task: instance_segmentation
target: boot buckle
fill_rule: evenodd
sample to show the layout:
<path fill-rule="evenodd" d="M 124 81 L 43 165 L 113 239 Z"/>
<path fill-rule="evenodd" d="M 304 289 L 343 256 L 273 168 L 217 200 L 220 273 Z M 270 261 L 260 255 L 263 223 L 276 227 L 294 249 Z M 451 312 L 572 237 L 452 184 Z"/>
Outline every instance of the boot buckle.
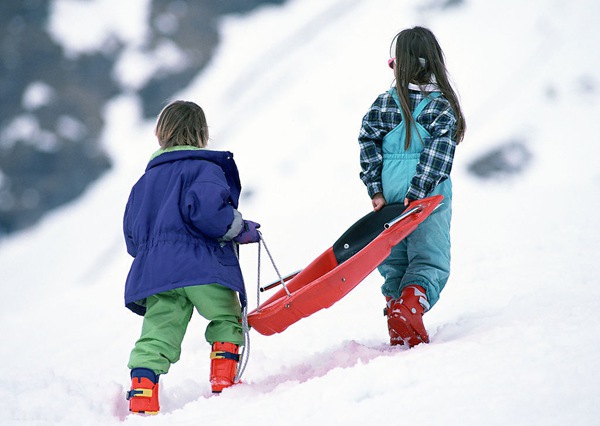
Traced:
<path fill-rule="evenodd" d="M 145 389 L 142 388 L 138 389 L 133 389 L 127 392 L 126 399 L 129 400 L 134 397 L 142 397 L 151 398 L 153 394 L 153 393 L 152 389 Z"/>

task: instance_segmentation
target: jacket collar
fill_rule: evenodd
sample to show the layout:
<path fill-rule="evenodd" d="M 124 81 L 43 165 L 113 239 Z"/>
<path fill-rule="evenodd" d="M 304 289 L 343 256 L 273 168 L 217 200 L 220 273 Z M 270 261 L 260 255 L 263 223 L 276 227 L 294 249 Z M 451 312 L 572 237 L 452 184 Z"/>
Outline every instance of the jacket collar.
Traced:
<path fill-rule="evenodd" d="M 241 184 L 237 167 L 233 158 L 233 153 L 226 151 L 216 151 L 188 146 L 181 146 L 164 149 L 160 149 L 152 154 L 150 161 L 146 167 L 146 171 L 160 165 L 181 160 L 200 160 L 209 161 L 219 166 L 223 171 L 230 189 L 231 202 L 234 208 L 237 208 L 241 189 Z"/>
<path fill-rule="evenodd" d="M 196 147 L 192 146 L 173 146 L 175 147 L 161 148 L 156 151 L 151 155 L 150 160 L 151 161 L 160 155 L 166 153 L 170 152 L 185 151 L 193 151 L 202 150 L 203 148 Z"/>

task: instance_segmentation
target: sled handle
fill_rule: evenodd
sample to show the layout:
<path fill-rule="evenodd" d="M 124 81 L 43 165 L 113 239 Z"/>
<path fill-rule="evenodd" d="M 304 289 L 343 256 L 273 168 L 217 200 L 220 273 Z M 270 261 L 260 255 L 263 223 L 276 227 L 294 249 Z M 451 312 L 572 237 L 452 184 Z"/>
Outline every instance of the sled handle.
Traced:
<path fill-rule="evenodd" d="M 387 229 L 414 213 L 419 213 L 426 207 L 421 204 L 420 204 L 405 212 L 391 221 L 384 224 L 384 228 Z M 436 205 L 432 212 L 436 210 L 441 207 L 444 203 L 438 203 L 440 204 Z"/>
<path fill-rule="evenodd" d="M 417 213 L 423 210 L 423 205 L 419 205 L 415 207 L 410 209 L 411 210 L 406 211 L 400 215 L 389 222 L 388 222 L 384 224 L 384 228 L 387 229 L 391 227 L 400 221 L 404 219 L 414 213 Z"/>
<path fill-rule="evenodd" d="M 296 271 L 291 273 L 284 277 L 280 280 L 277 280 L 263 287 L 260 287 L 260 292 L 263 292 L 271 289 L 277 286 L 282 284 L 282 280 L 285 283 L 292 279 L 293 278 L 303 270 L 298 270 Z"/>

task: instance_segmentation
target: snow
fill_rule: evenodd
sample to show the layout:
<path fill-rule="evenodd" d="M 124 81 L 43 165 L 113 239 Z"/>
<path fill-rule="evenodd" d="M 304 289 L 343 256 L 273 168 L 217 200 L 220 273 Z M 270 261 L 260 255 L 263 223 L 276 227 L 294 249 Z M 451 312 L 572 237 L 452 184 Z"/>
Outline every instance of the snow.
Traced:
<path fill-rule="evenodd" d="M 0 423 L 4 425 L 230 424 L 263 425 L 362 425 L 394 422 L 427 425 L 599 425 L 600 318 L 598 189 L 600 185 L 599 148 L 592 131 L 600 111 L 600 56 L 593 54 L 599 35 L 600 3 L 590 0 L 468 2 L 447 10 L 417 1 L 351 1 L 293 0 L 281 7 L 264 7 L 247 16 L 230 16 L 222 24 L 224 39 L 209 67 L 185 90 L 172 96 L 197 101 L 207 112 L 213 148 L 234 151 L 246 193 L 240 208 L 245 217 L 259 221 L 269 248 L 282 272 L 299 270 L 334 242 L 353 222 L 369 211 L 370 204 L 359 178 L 357 135 L 363 113 L 393 79 L 386 64 L 390 41 L 398 30 L 417 24 L 430 26 L 439 38 L 463 102 L 469 127 L 454 166 L 453 274 L 437 305 L 424 317 L 432 342 L 409 350 L 388 347 L 379 278 L 376 271 L 339 303 L 271 337 L 251 333 L 250 361 L 242 384 L 211 397 L 208 381 L 209 347 L 202 337 L 207 322 L 195 315 L 188 330 L 181 359 L 161 381 L 161 414 L 150 418 L 129 415 L 123 395 L 129 384 L 126 361 L 141 328 L 141 319 L 122 307 L 123 284 L 130 263 L 121 236 L 121 219 L 127 195 L 156 145 L 152 135 L 153 122 L 141 121 L 139 100 L 129 93 L 116 98 L 107 106 L 103 142 L 114 158 L 115 168 L 75 202 L 48 215 L 39 226 L 4 240 L 0 246 L 1 286 Z M 522 140 L 533 157 L 525 172 L 500 179 L 478 180 L 466 170 L 472 160 L 514 139 Z M 244 247 L 241 254 L 252 309 L 255 305 L 257 247 Z M 82 52 L 95 44 L 69 36 L 69 49 Z M 265 256 L 261 281 L 275 278 Z M 107 4 L 96 0 L 79 6 Z M 54 20 L 63 21 L 56 7 Z"/>
<path fill-rule="evenodd" d="M 35 81 L 26 88 L 24 93 L 22 102 L 24 109 L 29 110 L 34 110 L 46 105 L 50 102 L 55 95 L 54 89 L 47 84 L 41 81 Z"/>
<path fill-rule="evenodd" d="M 161 40 L 154 50 L 149 51 L 141 49 L 126 49 L 115 66 L 114 77 L 121 85 L 124 89 L 139 89 L 149 82 L 152 77 L 158 73 L 168 71 L 179 71 L 183 69 L 187 66 L 187 58 L 184 52 L 173 42 L 169 40 Z"/>
<path fill-rule="evenodd" d="M 53 0 L 50 4 L 50 17 L 47 30 L 57 43 L 62 45 L 67 55 L 76 58 L 79 54 L 101 51 L 115 41 L 122 42 L 134 46 L 142 45 L 147 37 L 150 0 L 130 0 L 118 3 L 113 0 Z"/>
<path fill-rule="evenodd" d="M 17 141 L 23 141 L 34 146 L 39 150 L 50 152 L 56 148 L 58 143 L 57 137 L 51 132 L 42 128 L 37 118 L 33 114 L 25 113 L 14 118 L 2 131 L 2 146 L 8 148 L 12 147 Z"/>

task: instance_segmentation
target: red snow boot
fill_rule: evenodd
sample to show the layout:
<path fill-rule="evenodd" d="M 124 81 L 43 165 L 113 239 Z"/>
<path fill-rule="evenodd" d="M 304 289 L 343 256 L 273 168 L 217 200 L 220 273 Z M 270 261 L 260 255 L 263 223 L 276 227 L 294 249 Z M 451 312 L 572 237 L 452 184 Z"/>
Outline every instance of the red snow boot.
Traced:
<path fill-rule="evenodd" d="M 212 346 L 211 358 L 210 381 L 213 393 L 219 393 L 224 389 L 230 387 L 235 384 L 235 377 L 237 373 L 239 358 L 238 352 L 239 350 L 239 346 L 232 343 L 224 342 L 215 342 Z"/>
<path fill-rule="evenodd" d="M 413 347 L 423 342 L 429 343 L 429 337 L 423 323 L 422 317 L 425 311 L 425 307 L 429 306 L 424 289 L 420 286 L 415 285 L 411 285 L 404 288 L 399 299 L 386 298 L 387 302 L 386 312 L 391 345 L 406 345 Z"/>
<path fill-rule="evenodd" d="M 131 376 L 132 380 L 131 389 L 127 394 L 127 398 L 129 401 L 129 408 L 131 412 L 139 414 L 157 414 L 160 408 L 158 398 L 159 387 L 158 382 L 159 377 L 151 370 L 144 368 L 136 368 L 131 371 Z"/>

